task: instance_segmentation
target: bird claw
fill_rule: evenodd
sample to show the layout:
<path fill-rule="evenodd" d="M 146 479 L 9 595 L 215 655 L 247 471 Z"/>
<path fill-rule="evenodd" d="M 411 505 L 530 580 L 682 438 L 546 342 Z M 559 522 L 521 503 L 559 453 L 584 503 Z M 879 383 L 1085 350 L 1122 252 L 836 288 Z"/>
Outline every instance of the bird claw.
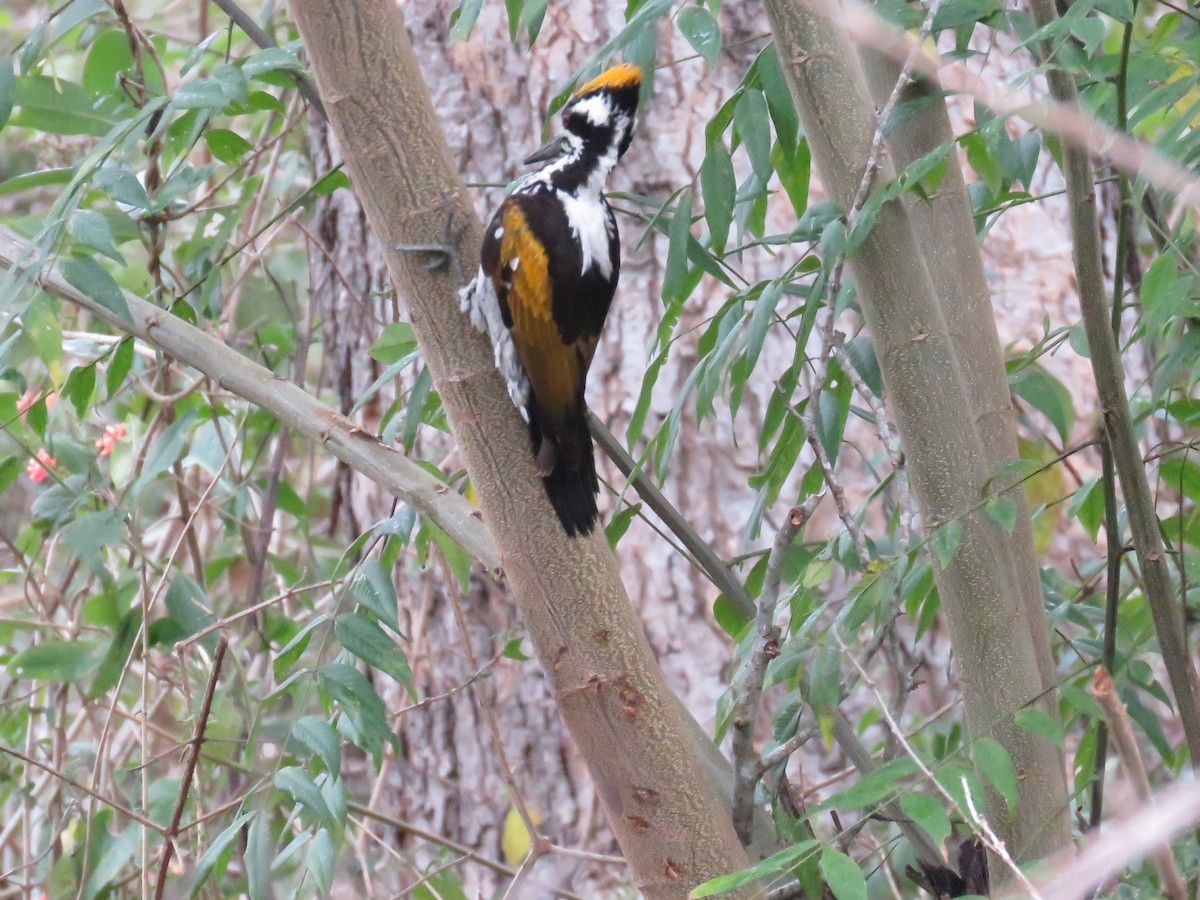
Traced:
<path fill-rule="evenodd" d="M 447 219 L 441 243 L 433 243 L 396 244 L 393 248 L 396 252 L 419 254 L 432 254 L 431 258 L 417 262 L 424 269 L 431 272 L 449 268 L 457 284 L 461 285 L 464 281 L 457 254 L 458 239 L 470 224 L 465 222 L 455 229 L 455 211 L 447 195 L 443 194 L 443 202 L 447 209 Z"/>

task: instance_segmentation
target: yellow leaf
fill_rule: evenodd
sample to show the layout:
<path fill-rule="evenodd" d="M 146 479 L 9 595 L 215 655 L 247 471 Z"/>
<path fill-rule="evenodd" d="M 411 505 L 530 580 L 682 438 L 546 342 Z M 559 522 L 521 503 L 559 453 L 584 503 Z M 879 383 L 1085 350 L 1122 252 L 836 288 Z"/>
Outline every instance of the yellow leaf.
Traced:
<path fill-rule="evenodd" d="M 519 866 L 531 850 L 532 839 L 517 808 L 512 805 L 506 815 L 502 832 L 502 850 L 506 863 L 512 867 Z M 528 812 L 535 826 L 540 825 L 542 819 L 536 809 L 529 807 Z"/>
<path fill-rule="evenodd" d="M 1034 517 L 1033 526 L 1035 548 L 1040 555 L 1048 551 L 1054 535 L 1061 522 L 1063 514 L 1062 500 L 1066 491 L 1066 486 L 1060 464 L 1049 464 L 1055 455 L 1053 450 L 1041 444 L 1021 439 L 1019 446 L 1020 458 L 1048 464 L 1045 468 L 1030 477 L 1025 483 L 1025 492 L 1031 511 L 1037 511 L 1041 507 L 1046 506 Z"/>

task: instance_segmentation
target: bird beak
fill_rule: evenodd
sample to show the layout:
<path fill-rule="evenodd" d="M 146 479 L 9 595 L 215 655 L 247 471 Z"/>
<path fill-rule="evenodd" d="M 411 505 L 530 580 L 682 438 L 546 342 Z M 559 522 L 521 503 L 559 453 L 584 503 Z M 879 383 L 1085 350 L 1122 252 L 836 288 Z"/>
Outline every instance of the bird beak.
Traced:
<path fill-rule="evenodd" d="M 551 140 L 531 156 L 524 160 L 524 165 L 530 165 L 555 159 L 565 153 L 568 148 L 568 142 L 565 136 L 560 136 Z"/>

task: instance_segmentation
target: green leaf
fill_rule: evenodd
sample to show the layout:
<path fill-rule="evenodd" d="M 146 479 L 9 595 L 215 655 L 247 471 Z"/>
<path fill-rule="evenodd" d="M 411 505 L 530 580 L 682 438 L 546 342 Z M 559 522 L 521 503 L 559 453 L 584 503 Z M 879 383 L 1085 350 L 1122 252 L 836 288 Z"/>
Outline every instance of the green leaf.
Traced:
<path fill-rule="evenodd" d="M 1006 533 L 1011 535 L 1015 526 L 1018 512 L 1018 504 L 1013 497 L 1006 495 L 989 497 L 985 507 L 989 518 L 1003 529 Z"/>
<path fill-rule="evenodd" d="M 111 130 L 115 122 L 107 108 L 99 105 L 100 97 L 77 83 L 41 75 L 29 75 L 16 78 L 12 93 L 12 101 L 16 111 L 11 117 L 11 124 L 51 134 L 104 136 Z"/>
<path fill-rule="evenodd" d="M 282 767 L 274 776 L 274 784 L 276 788 L 287 794 L 295 801 L 314 813 L 323 824 L 334 824 L 333 816 L 319 788 L 308 774 L 298 767 Z"/>
<path fill-rule="evenodd" d="M 415 351 L 417 347 L 417 341 L 412 326 L 406 322 L 394 322 L 387 325 L 369 349 L 370 356 L 376 360 L 386 365 L 390 365 L 398 362 Z"/>
<path fill-rule="evenodd" d="M 39 293 L 31 300 L 21 317 L 21 324 L 26 335 L 31 341 L 38 356 L 45 364 L 52 379 L 57 380 L 61 378 L 61 368 L 63 348 L 61 313 L 60 306 L 46 294 Z M 42 414 L 44 415 L 44 401 L 38 400 L 43 406 Z M 32 413 L 32 407 L 26 414 Z"/>
<path fill-rule="evenodd" d="M 307 870 L 313 877 L 321 897 L 328 897 L 331 890 L 335 864 L 334 847 L 329 831 L 325 828 L 319 828 L 309 846 L 306 861 Z"/>
<path fill-rule="evenodd" d="M 269 72 L 286 71 L 297 73 L 303 72 L 303 67 L 295 55 L 280 47 L 267 47 L 256 51 L 241 64 L 241 74 L 247 78 L 256 78 Z"/>
<path fill-rule="evenodd" d="M 120 93 L 123 89 L 117 77 L 127 72 L 130 81 L 136 81 L 135 74 L 136 70 L 134 58 L 129 45 L 129 38 L 123 29 L 111 29 L 102 32 L 92 41 L 83 70 L 82 83 L 85 88 L 98 94 Z M 147 89 L 152 94 L 160 96 L 165 93 L 162 73 L 153 57 L 143 53 L 141 61 Z"/>
<path fill-rule="evenodd" d="M 292 667 L 307 647 L 313 631 L 327 621 L 328 616 L 322 614 L 314 617 L 303 625 L 279 651 L 272 663 L 272 669 L 276 681 L 281 682 L 287 677 Z"/>
<path fill-rule="evenodd" d="M 510 40 L 515 43 L 518 35 L 520 22 L 520 15 L 524 0 L 504 0 L 508 21 Z"/>
<path fill-rule="evenodd" d="M 1086 690 L 1072 684 L 1067 683 L 1059 685 L 1059 691 L 1063 699 L 1067 704 L 1090 718 L 1100 721 L 1105 720 L 1105 714 L 1103 708 L 1095 698 Z"/>
<path fill-rule="evenodd" d="M 623 508 L 614 515 L 609 523 L 605 528 L 605 535 L 610 547 L 615 549 L 617 545 L 641 510 L 643 504 L 637 503 Z"/>
<path fill-rule="evenodd" d="M 125 297 L 114 279 L 100 264 L 90 257 L 71 257 L 60 262 L 60 270 L 64 278 L 74 287 L 112 313 L 126 325 L 132 327 L 132 318 Z"/>
<path fill-rule="evenodd" d="M 770 161 L 771 140 L 768 108 L 762 93 L 756 90 L 746 90 L 734 108 L 734 126 L 736 134 L 740 136 L 755 174 L 764 185 L 769 181 L 772 169 Z"/>
<path fill-rule="evenodd" d="M 88 209 L 76 209 L 67 222 L 68 233 L 77 241 L 122 265 L 126 264 L 125 259 L 116 248 L 112 231 L 107 218 L 99 212 Z"/>
<path fill-rule="evenodd" d="M 132 366 L 134 355 L 134 340 L 132 336 L 127 336 L 118 343 L 110 359 L 106 375 L 106 396 L 110 401 L 123 384 Z"/>
<path fill-rule="evenodd" d="M 386 673 L 403 685 L 412 684 L 412 673 L 407 659 L 394 640 L 386 634 L 378 624 L 356 613 L 347 613 L 338 617 L 335 623 L 335 633 L 346 649 L 363 661 Z"/>
<path fill-rule="evenodd" d="M 736 179 L 732 160 L 722 141 L 717 141 L 710 148 L 703 161 L 699 172 L 705 217 L 710 234 L 709 247 L 718 254 L 724 253 L 732 220 L 736 189 Z"/>
<path fill-rule="evenodd" d="M 0 461 L 0 496 L 2 496 L 17 479 L 24 470 L 25 466 L 21 459 L 14 457 Z"/>
<path fill-rule="evenodd" d="M 1057 746 L 1063 748 L 1065 741 L 1065 735 L 1061 723 L 1043 710 L 1035 707 L 1028 707 L 1018 711 L 1015 716 L 1015 720 L 1018 726 L 1032 733 L 1037 734 L 1051 741 Z"/>
<path fill-rule="evenodd" d="M 139 210 L 144 210 L 150 208 L 150 201 L 144 187 L 133 173 L 116 165 L 107 165 L 97 170 L 92 179 L 93 186 L 106 193 L 114 200 Z"/>
<path fill-rule="evenodd" d="M 0 183 L 0 196 L 15 194 L 37 187 L 52 185 L 65 185 L 70 183 L 75 175 L 75 169 L 71 167 L 60 167 L 33 171 L 12 177 Z M 0 78 L 2 78 L 3 67 L 0 63 Z"/>
<path fill-rule="evenodd" d="M 312 715 L 302 717 L 295 722 L 292 729 L 292 735 L 294 739 L 320 758 L 326 769 L 334 779 L 340 778 L 341 753 L 339 740 L 335 729 L 325 720 Z"/>
<path fill-rule="evenodd" d="M 973 746 L 973 758 L 980 771 L 1004 799 L 1011 815 L 1014 811 L 1017 803 L 1019 784 L 1016 770 L 1008 753 L 1003 746 L 993 739 L 984 737 L 976 740 Z"/>
<path fill-rule="evenodd" d="M 388 572 L 379 560 L 372 558 L 363 563 L 357 576 L 351 584 L 351 594 L 362 607 L 372 612 L 395 631 L 400 632 L 397 615 L 398 601 L 395 587 Z"/>
<path fill-rule="evenodd" d="M 930 541 L 936 558 L 941 568 L 945 569 L 951 562 L 957 550 L 963 534 L 963 526 L 959 520 L 951 520 L 935 530 L 931 536 Z"/>
<path fill-rule="evenodd" d="M 197 410 L 191 409 L 164 430 L 147 455 L 141 471 L 132 489 L 135 495 L 154 479 L 173 466 L 185 449 L 189 431 L 192 427 L 198 415 Z"/>
<path fill-rule="evenodd" d="M 267 809 L 260 809 L 255 812 L 253 820 L 246 831 L 246 848 L 244 859 L 249 900 L 269 900 L 275 896 L 271 888 L 270 864 L 274 846 Z"/>
<path fill-rule="evenodd" d="M 96 379 L 95 362 L 87 365 L 74 368 L 69 374 L 62 391 L 63 395 L 71 402 L 75 409 L 77 417 L 81 419 L 85 416 L 94 393 Z"/>
<path fill-rule="evenodd" d="M 322 666 L 318 671 L 318 682 L 322 691 L 341 706 L 353 726 L 355 742 L 378 759 L 384 739 L 394 746 L 399 742 L 388 724 L 385 706 L 368 679 L 353 666 L 345 663 L 333 663 Z"/>
<path fill-rule="evenodd" d="M 953 829 L 948 815 L 940 802 L 935 798 L 927 794 L 911 792 L 906 792 L 899 797 L 899 803 L 903 812 L 927 833 L 937 847 L 941 848 Z"/>
<path fill-rule="evenodd" d="M 668 252 L 662 287 L 662 295 L 665 303 L 670 307 L 682 303 L 690 292 L 689 270 L 687 260 L 687 243 L 690 236 L 690 228 L 692 209 L 692 188 L 689 186 L 681 191 L 677 198 L 674 214 L 668 232 Z"/>
<path fill-rule="evenodd" d="M 746 869 L 712 879 L 696 887 L 688 894 L 689 898 L 699 899 L 727 893 L 782 872 L 788 872 L 797 863 L 812 855 L 821 844 L 816 840 L 805 840 L 784 849 Z"/>
<path fill-rule="evenodd" d="M 0 131 L 6 125 L 14 107 L 15 97 L 15 80 L 12 55 L 0 56 Z"/>
<path fill-rule="evenodd" d="M 1038 364 L 1029 364 L 1010 376 L 1009 380 L 1012 391 L 1046 416 L 1057 431 L 1061 441 L 1066 442 L 1075 419 L 1075 407 L 1071 394 L 1061 382 Z"/>
<path fill-rule="evenodd" d="M 807 699 L 814 710 L 820 713 L 828 713 L 835 710 L 842 697 L 842 687 L 840 663 L 840 653 L 833 647 L 822 644 L 815 656 L 809 680 Z"/>
<path fill-rule="evenodd" d="M 62 529 L 61 536 L 66 547 L 81 558 L 96 572 L 102 572 L 101 551 L 107 548 L 119 547 L 124 536 L 124 524 L 121 517 L 112 509 L 86 511 Z"/>
<path fill-rule="evenodd" d="M 844 809 L 860 809 L 875 805 L 898 790 L 900 781 L 918 771 L 915 761 L 904 755 L 888 762 L 861 778 L 850 787 L 831 796 L 817 808 L 821 810 L 833 808 Z"/>
<path fill-rule="evenodd" d="M 789 160 L 795 157 L 799 148 L 800 123 L 779 57 L 776 45 L 772 42 L 762 52 L 755 63 L 763 92 L 783 155 Z M 801 214 L 803 209 L 798 207 L 797 214 Z"/>
<path fill-rule="evenodd" d="M 716 621 L 726 633 L 735 640 L 739 640 L 748 627 L 749 621 L 742 613 L 737 605 L 726 594 L 720 594 L 714 602 L 713 607 L 713 616 Z"/>
<path fill-rule="evenodd" d="M 715 66 L 719 60 L 721 48 L 721 34 L 717 21 L 709 11 L 700 6 L 689 6 L 681 10 L 676 20 L 677 25 L 694 50 L 711 66 Z"/>
<path fill-rule="evenodd" d="M 338 167 L 328 172 L 315 182 L 309 190 L 310 194 L 314 196 L 326 196 L 341 188 L 351 188 L 351 181 L 339 163 Z"/>
<path fill-rule="evenodd" d="M 505 658 L 514 660 L 520 662 L 526 662 L 531 658 L 521 649 L 522 639 L 518 637 L 506 642 L 500 654 Z"/>
<path fill-rule="evenodd" d="M 452 13 L 450 19 L 449 41 L 453 43 L 467 40 L 471 33 L 477 20 L 482 7 L 482 0 L 463 0 L 460 4 Z"/>
<path fill-rule="evenodd" d="M 102 641 L 74 639 L 70 640 L 46 640 L 17 653 L 8 663 L 8 670 L 15 678 L 63 682 L 75 682 L 95 671 L 102 661 L 105 645 Z"/>
<path fill-rule="evenodd" d="M 1076 490 L 1068 507 L 1068 515 L 1077 518 L 1092 540 L 1096 540 L 1099 530 L 1105 519 L 1105 487 L 1098 475 L 1087 480 Z"/>
<path fill-rule="evenodd" d="M 89 699 L 98 698 L 114 687 L 118 682 L 130 656 L 142 622 L 142 614 L 139 606 L 129 610 L 122 619 L 91 684 L 86 692 Z"/>
<path fill-rule="evenodd" d="M 830 890 L 838 900 L 867 900 L 868 895 L 866 881 L 858 865 L 846 855 L 831 847 L 827 847 L 822 854 L 820 862 L 821 871 Z"/>
<path fill-rule="evenodd" d="M 209 845 L 196 863 L 190 881 L 189 897 L 196 897 L 223 855 L 240 836 L 247 823 L 255 813 L 251 812 L 241 812 L 235 818 L 232 823 L 217 836 Z"/>
<path fill-rule="evenodd" d="M 176 90 L 171 102 L 174 107 L 180 109 L 205 109 L 215 111 L 223 110 L 230 102 L 220 83 L 210 77 L 202 77 L 183 84 Z"/>
<path fill-rule="evenodd" d="M 242 136 L 228 129 L 207 129 L 204 134 L 205 143 L 214 157 L 222 162 L 229 164 L 238 164 L 245 155 L 253 150 L 253 146 Z"/>
<path fill-rule="evenodd" d="M 81 894 L 84 900 L 92 900 L 100 895 L 111 896 L 108 890 L 129 861 L 140 842 L 138 827 L 133 825 L 110 837 L 105 831 L 100 838 L 99 842 L 103 849 L 90 868 L 87 882 Z"/>
<path fill-rule="evenodd" d="M 1200 503 L 1200 466 L 1187 457 L 1175 456 L 1162 461 L 1159 468 L 1159 475 L 1163 482 L 1173 490 L 1196 503 Z"/>

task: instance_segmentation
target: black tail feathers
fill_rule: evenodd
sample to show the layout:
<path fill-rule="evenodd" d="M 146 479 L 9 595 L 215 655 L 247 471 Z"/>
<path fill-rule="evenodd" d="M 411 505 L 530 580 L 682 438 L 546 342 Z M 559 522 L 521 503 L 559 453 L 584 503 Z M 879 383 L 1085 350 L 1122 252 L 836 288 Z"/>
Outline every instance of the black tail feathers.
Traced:
<path fill-rule="evenodd" d="M 569 538 L 588 534 L 593 530 L 598 517 L 596 497 L 598 490 L 598 481 L 590 448 L 578 469 L 569 469 L 564 461 L 560 458 L 551 474 L 542 479 L 548 497 Z"/>
<path fill-rule="evenodd" d="M 586 408 L 580 399 L 578 409 L 572 409 L 556 421 L 536 408 L 536 403 L 529 406 L 530 431 L 534 455 L 540 468 L 546 467 L 551 470 L 542 477 L 547 496 L 568 536 L 574 537 L 591 533 L 598 518 L 596 496 L 599 490 L 591 437 L 586 418 Z"/>

